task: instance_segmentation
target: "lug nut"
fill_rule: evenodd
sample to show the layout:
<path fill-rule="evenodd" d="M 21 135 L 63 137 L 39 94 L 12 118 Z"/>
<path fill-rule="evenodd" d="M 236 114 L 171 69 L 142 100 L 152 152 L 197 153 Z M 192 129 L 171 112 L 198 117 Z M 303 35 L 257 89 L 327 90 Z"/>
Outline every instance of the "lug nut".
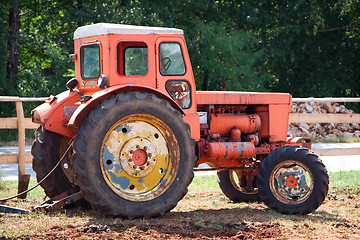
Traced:
<path fill-rule="evenodd" d="M 139 149 L 141 147 L 138 145 L 136 145 L 136 148 Z"/>
<path fill-rule="evenodd" d="M 128 161 L 131 162 L 132 162 L 132 158 L 129 158 Z"/>
<path fill-rule="evenodd" d="M 132 167 L 135 169 L 138 167 L 135 165 Z"/>
<path fill-rule="evenodd" d="M 148 167 L 150 165 L 150 161 L 148 161 L 147 164 Z"/>
<path fill-rule="evenodd" d="M 144 170 L 146 168 L 143 166 L 138 167 L 141 169 L 139 170 Z"/>
<path fill-rule="evenodd" d="M 130 154 L 133 154 L 135 152 L 132 150 L 130 150 Z"/>
<path fill-rule="evenodd" d="M 148 157 L 151 158 L 152 156 L 152 154 L 150 153 L 148 153 Z"/>
<path fill-rule="evenodd" d="M 143 149 L 146 150 L 147 150 L 147 147 L 145 145 Z"/>

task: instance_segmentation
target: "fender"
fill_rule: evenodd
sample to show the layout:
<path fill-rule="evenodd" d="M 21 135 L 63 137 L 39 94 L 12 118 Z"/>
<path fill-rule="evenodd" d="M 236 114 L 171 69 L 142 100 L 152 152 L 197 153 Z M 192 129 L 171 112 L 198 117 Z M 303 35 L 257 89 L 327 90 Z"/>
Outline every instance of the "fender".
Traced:
<path fill-rule="evenodd" d="M 156 89 L 149 87 L 140 85 L 132 84 L 126 84 L 128 85 L 115 86 L 104 89 L 96 92 L 90 96 L 87 101 L 82 102 L 73 114 L 70 119 L 68 125 L 74 128 L 78 127 L 86 116 L 87 116 L 91 109 L 104 100 L 112 95 L 117 94 L 121 92 L 132 91 L 146 92 L 155 94 L 155 95 L 168 101 L 174 108 L 178 110 L 183 114 L 185 114 L 183 110 L 173 99 L 166 95 Z"/>
<path fill-rule="evenodd" d="M 32 121 L 35 123 L 41 124 L 44 128 L 50 131 L 55 132 L 60 134 L 71 138 L 76 135 L 77 130 L 72 128 L 68 128 L 68 122 L 71 116 L 77 108 L 76 103 L 80 101 L 81 92 L 77 91 L 72 91 L 68 90 L 59 94 L 55 96 L 51 96 L 42 104 L 37 107 L 31 112 L 32 116 Z"/>

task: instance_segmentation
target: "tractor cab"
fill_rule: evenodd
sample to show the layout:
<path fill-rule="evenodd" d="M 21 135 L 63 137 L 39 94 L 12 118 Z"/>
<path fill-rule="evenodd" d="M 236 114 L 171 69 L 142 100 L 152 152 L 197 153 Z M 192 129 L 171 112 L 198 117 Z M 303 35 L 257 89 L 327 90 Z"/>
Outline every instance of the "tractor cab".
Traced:
<path fill-rule="evenodd" d="M 195 85 L 191 66 L 182 29 L 134 26 L 117 24 L 99 23 L 93 25 L 85 26 L 78 28 L 74 34 L 75 54 L 75 77 L 77 81 L 77 89 L 86 95 L 90 95 L 102 89 L 111 88 L 118 92 L 120 88 L 147 88 L 147 91 L 162 95 L 163 98 L 169 99 L 185 112 L 195 111 L 194 97 Z"/>

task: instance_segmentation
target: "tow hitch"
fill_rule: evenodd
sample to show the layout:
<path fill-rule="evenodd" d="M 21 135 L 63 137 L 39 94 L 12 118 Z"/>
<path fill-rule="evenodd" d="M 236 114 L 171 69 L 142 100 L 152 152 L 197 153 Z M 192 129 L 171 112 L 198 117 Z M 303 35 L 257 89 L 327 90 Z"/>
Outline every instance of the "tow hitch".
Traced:
<path fill-rule="evenodd" d="M 66 193 L 61 194 L 46 201 L 39 205 L 32 208 L 32 211 L 44 211 L 48 212 L 60 209 L 61 208 L 74 202 L 78 201 L 82 199 L 81 193 L 79 192 L 74 193 L 68 192 L 64 192 Z"/>
<path fill-rule="evenodd" d="M 82 199 L 80 192 L 75 192 L 74 190 L 70 190 L 63 193 L 44 202 L 38 206 L 32 207 L 32 211 L 45 211 L 49 212 L 50 211 L 57 210 L 67 205 Z M 34 189 L 38 186 L 57 168 L 68 152 L 72 146 L 72 143 L 67 149 L 61 158 L 58 162 L 48 174 L 36 185 L 30 189 L 8 198 L 0 199 L 0 202 L 4 202 L 11 199 L 18 197 L 26 197 L 26 193 Z M 11 213 L 15 213 L 26 214 L 30 212 L 23 209 L 6 206 L 4 205 L 0 205 L 0 212 Z M 23 176 L 28 185 L 30 175 L 26 176 Z M 23 187 L 27 189 L 27 185 Z"/>

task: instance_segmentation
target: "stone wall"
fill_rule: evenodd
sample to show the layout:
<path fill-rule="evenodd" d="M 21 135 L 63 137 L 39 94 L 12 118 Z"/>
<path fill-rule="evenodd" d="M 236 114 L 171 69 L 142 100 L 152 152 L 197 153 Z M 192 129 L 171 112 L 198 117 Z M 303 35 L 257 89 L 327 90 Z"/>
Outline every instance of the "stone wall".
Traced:
<path fill-rule="evenodd" d="M 356 123 L 350 123 L 352 124 L 344 123 L 335 124 L 333 123 L 289 123 L 288 136 L 293 137 L 299 136 L 317 138 L 333 138 L 337 137 L 352 138 L 360 138 L 360 124 Z M 336 103 L 311 102 L 309 103 L 293 103 L 292 108 L 292 113 L 297 113 L 320 114 L 324 113 L 335 114 L 351 114 L 354 112 L 348 109 L 343 105 Z"/>

